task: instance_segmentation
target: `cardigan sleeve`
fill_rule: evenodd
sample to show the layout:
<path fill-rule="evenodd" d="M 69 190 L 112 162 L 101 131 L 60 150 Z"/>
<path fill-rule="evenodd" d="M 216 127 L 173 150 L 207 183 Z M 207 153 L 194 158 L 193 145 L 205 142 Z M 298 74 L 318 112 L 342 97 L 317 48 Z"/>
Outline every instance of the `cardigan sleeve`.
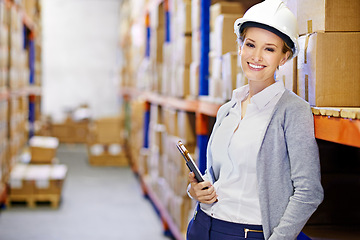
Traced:
<path fill-rule="evenodd" d="M 290 165 L 290 177 L 293 185 L 294 193 L 290 198 L 287 206 L 282 216 L 278 225 L 274 229 L 272 234 L 269 239 L 274 240 L 284 239 L 283 240 L 295 239 L 323 199 L 323 189 L 321 185 L 320 174 L 320 165 L 318 148 L 314 134 L 314 122 L 310 107 L 307 103 L 303 102 L 297 103 L 286 109 L 283 124 L 285 141 Z"/>

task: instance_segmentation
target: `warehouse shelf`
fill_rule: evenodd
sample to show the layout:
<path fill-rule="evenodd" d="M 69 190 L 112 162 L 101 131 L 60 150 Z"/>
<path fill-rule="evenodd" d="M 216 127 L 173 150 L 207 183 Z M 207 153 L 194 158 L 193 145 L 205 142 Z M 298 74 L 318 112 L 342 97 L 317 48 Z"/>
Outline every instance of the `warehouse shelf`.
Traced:
<path fill-rule="evenodd" d="M 0 184 L 0 204 L 5 203 L 6 198 L 7 194 L 5 193 L 7 193 L 6 189 L 6 185 L 4 184 Z"/>
<path fill-rule="evenodd" d="M 199 104 L 198 109 L 197 111 L 202 114 L 213 117 L 216 117 L 217 112 L 219 108 L 222 105 L 215 103 L 208 102 L 202 101 L 200 101 Z"/>
<path fill-rule="evenodd" d="M 320 116 L 314 115 L 315 135 L 316 138 L 332 142 L 358 147 L 360 147 L 360 119 L 352 119 L 336 117 Z M 214 103 L 201 100 L 190 100 L 160 95 L 160 94 L 144 91 L 137 90 L 130 88 L 125 88 L 120 92 L 124 97 L 126 96 L 131 98 L 139 96 L 151 103 L 166 106 L 185 111 L 199 113 L 211 117 L 215 117 L 218 110 L 221 105 L 217 103 Z"/>
<path fill-rule="evenodd" d="M 30 95 L 41 96 L 42 94 L 42 88 L 39 86 L 30 86 L 26 88 L 27 94 Z"/>
<path fill-rule="evenodd" d="M 360 120 L 354 119 L 339 118 L 335 117 L 323 116 L 314 116 L 315 128 L 315 136 L 316 138 L 341 144 L 343 144 L 358 147 L 360 148 Z"/>
<path fill-rule="evenodd" d="M 10 92 L 9 93 L 5 93 L 4 97 L 8 97 L 6 96 L 8 95 L 12 97 L 16 97 L 32 95 L 39 96 L 41 95 L 41 87 L 37 86 L 30 86 L 26 87 L 14 90 L 10 90 Z M 0 97 L 2 97 L 2 94 L 0 94 Z"/>
<path fill-rule="evenodd" d="M 165 231 L 166 231 L 168 227 L 170 231 L 173 236 L 176 240 L 184 240 L 185 238 L 185 234 L 181 233 L 171 217 L 168 212 L 166 208 L 162 203 L 158 197 L 156 195 L 151 189 L 150 184 L 150 179 L 146 176 L 141 177 L 141 181 L 144 193 L 149 197 L 151 202 L 152 202 L 159 213 L 164 225 Z"/>

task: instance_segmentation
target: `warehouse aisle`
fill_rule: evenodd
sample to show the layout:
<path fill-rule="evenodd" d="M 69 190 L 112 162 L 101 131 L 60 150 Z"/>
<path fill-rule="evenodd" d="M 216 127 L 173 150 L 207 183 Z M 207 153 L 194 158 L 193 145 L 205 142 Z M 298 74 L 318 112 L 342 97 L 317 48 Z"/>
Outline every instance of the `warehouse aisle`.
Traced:
<path fill-rule="evenodd" d="M 34 209 L 29 209 L 22 205 L 17 205 L 12 208 L 1 211 L 0 216 L 0 240 L 79 240 L 83 239 L 90 240 L 123 240 L 140 240 L 144 239 L 159 240 L 168 239 L 163 235 L 162 224 L 151 205 L 142 195 L 140 187 L 133 173 L 129 168 L 101 167 L 92 167 L 87 162 L 86 149 L 85 145 L 60 145 L 57 154 L 60 162 L 68 166 L 68 174 L 64 184 L 61 203 L 59 209 L 52 209 L 47 205 L 43 204 Z"/>

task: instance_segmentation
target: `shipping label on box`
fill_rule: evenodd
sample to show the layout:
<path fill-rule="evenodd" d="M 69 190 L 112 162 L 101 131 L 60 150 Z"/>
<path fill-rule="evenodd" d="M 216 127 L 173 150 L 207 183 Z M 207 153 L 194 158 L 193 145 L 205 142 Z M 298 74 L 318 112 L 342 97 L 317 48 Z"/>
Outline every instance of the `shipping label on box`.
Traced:
<path fill-rule="evenodd" d="M 360 1 L 356 0 L 298 0 L 297 6 L 298 10 L 297 15 L 300 35 L 313 32 L 320 31 L 332 32 L 333 31 L 360 31 Z"/>
<path fill-rule="evenodd" d="M 305 99 L 313 106 L 323 107 L 326 106 L 343 106 L 356 107 L 360 106 L 360 68 L 358 67 L 360 63 L 360 44 L 360 32 L 345 33 L 335 32 L 330 33 L 313 33 L 299 38 L 300 50 L 298 57 L 298 95 Z"/>

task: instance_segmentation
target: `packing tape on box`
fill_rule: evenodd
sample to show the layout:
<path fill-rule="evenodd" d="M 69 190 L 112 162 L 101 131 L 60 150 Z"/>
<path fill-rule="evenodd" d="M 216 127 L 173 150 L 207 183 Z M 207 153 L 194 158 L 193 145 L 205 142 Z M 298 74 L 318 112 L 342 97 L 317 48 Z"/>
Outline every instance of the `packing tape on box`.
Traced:
<path fill-rule="evenodd" d="M 312 29 L 312 20 L 308 20 L 307 23 L 307 29 L 308 31 L 306 32 L 311 33 L 313 32 Z"/>
<path fill-rule="evenodd" d="M 308 46 L 310 35 L 309 33 L 308 35 L 306 35 L 305 45 L 304 52 L 304 63 L 307 64 L 307 52 Z"/>

